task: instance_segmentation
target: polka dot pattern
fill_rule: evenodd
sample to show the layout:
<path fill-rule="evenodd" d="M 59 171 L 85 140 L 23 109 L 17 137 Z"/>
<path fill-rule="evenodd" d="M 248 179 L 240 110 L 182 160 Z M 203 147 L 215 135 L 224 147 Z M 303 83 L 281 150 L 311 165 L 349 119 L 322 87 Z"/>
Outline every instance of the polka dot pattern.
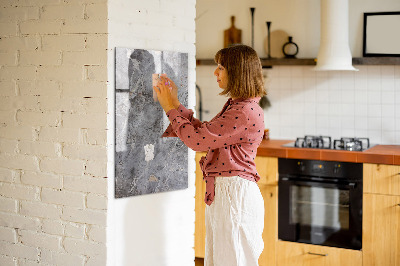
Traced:
<path fill-rule="evenodd" d="M 258 147 L 262 141 L 265 125 L 263 111 L 258 104 L 260 97 L 245 99 L 234 99 L 229 98 L 220 112 L 212 120 L 203 122 L 193 117 L 193 111 L 181 105 L 177 109 L 173 109 L 168 112 L 167 116 L 171 123 L 161 137 L 179 137 L 186 146 L 196 151 L 208 151 L 207 155 L 200 160 L 200 166 L 203 172 L 203 178 L 206 183 L 206 191 L 205 200 L 206 204 L 210 205 L 214 198 L 214 181 L 216 176 L 239 176 L 251 181 L 256 182 L 260 179 L 254 160 Z"/>

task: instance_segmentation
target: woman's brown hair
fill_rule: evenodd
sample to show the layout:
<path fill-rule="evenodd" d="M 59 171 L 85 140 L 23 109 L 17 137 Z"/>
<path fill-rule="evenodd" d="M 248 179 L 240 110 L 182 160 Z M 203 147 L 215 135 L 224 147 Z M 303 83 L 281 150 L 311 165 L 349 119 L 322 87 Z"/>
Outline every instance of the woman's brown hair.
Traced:
<path fill-rule="evenodd" d="M 217 52 L 214 59 L 216 63 L 222 65 L 227 70 L 228 78 L 228 83 L 227 88 L 222 91 L 219 95 L 227 95 L 233 98 L 244 98 L 261 97 L 267 94 L 264 85 L 261 62 L 255 50 L 248 46 L 244 45 L 234 45 L 227 48 L 223 48 Z"/>

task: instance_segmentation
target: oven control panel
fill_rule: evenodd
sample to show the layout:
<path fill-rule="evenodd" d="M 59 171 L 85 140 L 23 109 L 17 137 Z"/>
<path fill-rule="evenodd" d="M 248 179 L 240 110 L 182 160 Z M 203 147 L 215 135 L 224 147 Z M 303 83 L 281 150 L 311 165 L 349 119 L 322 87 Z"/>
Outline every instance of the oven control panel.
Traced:
<path fill-rule="evenodd" d="M 322 177 L 335 178 L 347 178 L 362 179 L 362 164 L 360 163 L 339 162 L 335 161 L 309 160 L 297 159 L 291 159 L 279 158 L 278 163 L 278 170 L 279 174 L 283 174 L 296 176 L 297 175 Z"/>

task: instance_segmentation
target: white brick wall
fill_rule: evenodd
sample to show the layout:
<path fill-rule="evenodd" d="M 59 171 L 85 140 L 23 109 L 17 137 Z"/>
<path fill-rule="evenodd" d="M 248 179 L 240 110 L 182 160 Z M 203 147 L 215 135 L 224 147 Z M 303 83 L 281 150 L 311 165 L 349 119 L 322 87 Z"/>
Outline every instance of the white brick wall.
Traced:
<path fill-rule="evenodd" d="M 83 0 L 77 1 L 45 0 L 1 0 L 0 5 L 0 203 L 0 265 L 106 265 L 105 243 L 107 203 L 106 154 L 107 82 L 107 0 Z"/>
<path fill-rule="evenodd" d="M 111 169 L 107 173 L 106 152 L 113 153 L 113 113 L 107 107 L 108 102 L 113 104 L 112 90 L 113 82 L 113 50 L 116 45 L 149 49 L 171 50 L 189 53 L 189 107 L 193 108 L 194 102 L 195 60 L 194 33 L 195 1 L 176 0 L 172 1 L 133 1 L 124 6 L 121 1 L 112 2 L 111 8 L 107 0 L 84 0 L 76 1 L 54 0 L 20 0 L 17 5 L 14 0 L 2 0 L 0 7 L 0 118 L 0 265 L 105 265 L 107 252 L 106 245 L 116 244 L 114 248 L 146 247 L 132 237 L 132 242 L 125 243 L 106 240 L 107 216 L 107 205 L 114 206 L 121 223 L 132 221 L 124 215 L 142 214 L 145 227 L 154 217 L 148 217 L 137 207 L 128 208 L 127 213 L 121 212 L 121 205 L 114 202 L 109 204 L 108 195 L 113 196 L 112 185 L 107 192 L 107 181 L 113 182 Z M 161 217 L 161 224 L 176 224 L 165 229 L 180 245 L 165 243 L 156 238 L 155 242 L 161 245 L 156 249 L 171 254 L 179 252 L 180 256 L 173 258 L 159 254 L 147 265 L 190 265 L 193 261 L 194 251 L 188 243 L 193 243 L 194 223 L 194 153 L 190 153 L 189 178 L 189 189 L 164 195 L 153 195 L 151 205 L 167 209 L 174 207 L 173 211 Z M 144 253 L 135 255 L 127 251 L 121 259 L 128 264 L 130 257 L 140 264 L 149 256 Z M 118 233 L 123 235 L 128 231 L 132 236 L 136 233 L 128 229 L 134 225 L 128 223 L 121 227 L 114 223 L 111 231 L 121 229 Z M 131 204 L 147 205 L 136 198 L 129 200 Z M 115 16 L 112 22 L 107 21 L 109 9 Z M 185 206 L 175 208 L 178 202 L 185 202 Z M 170 201 L 170 207 L 164 206 L 165 201 Z M 119 261 L 109 260 L 111 265 Z M 108 40 L 109 32 L 113 37 Z"/>

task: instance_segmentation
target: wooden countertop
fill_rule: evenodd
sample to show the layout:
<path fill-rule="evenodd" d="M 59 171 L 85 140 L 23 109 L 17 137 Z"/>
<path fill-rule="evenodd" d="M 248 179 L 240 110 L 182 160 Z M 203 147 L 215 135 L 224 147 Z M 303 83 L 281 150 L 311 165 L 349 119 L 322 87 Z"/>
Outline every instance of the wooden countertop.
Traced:
<path fill-rule="evenodd" d="M 257 151 L 257 156 L 263 156 L 283 158 L 318 160 L 366 163 L 386 164 L 393 165 L 400 165 L 400 145 L 376 145 L 369 149 L 362 152 L 352 151 L 330 150 L 306 148 L 302 148 L 282 147 L 283 144 L 294 142 L 294 140 L 263 140 Z"/>

